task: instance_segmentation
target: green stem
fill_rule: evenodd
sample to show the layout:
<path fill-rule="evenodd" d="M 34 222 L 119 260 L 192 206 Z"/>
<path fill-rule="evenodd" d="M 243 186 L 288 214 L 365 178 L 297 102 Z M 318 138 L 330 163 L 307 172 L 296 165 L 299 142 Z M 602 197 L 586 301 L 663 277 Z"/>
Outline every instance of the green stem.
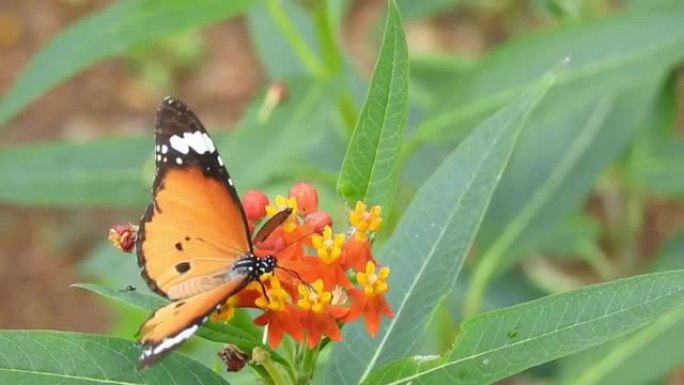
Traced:
<path fill-rule="evenodd" d="M 329 74 L 336 74 L 340 71 L 342 60 L 335 31 L 329 10 L 329 4 L 328 0 L 315 0 L 313 6 L 315 30 L 319 41 L 326 69 Z"/>
<path fill-rule="evenodd" d="M 609 281 L 614 279 L 617 277 L 617 273 L 610 261 L 603 251 L 593 243 L 589 243 L 581 247 L 580 251 L 580 255 L 592 268 L 598 275 L 602 281 Z"/>
<path fill-rule="evenodd" d="M 274 21 L 281 32 L 287 39 L 290 43 L 293 49 L 311 75 L 316 78 L 323 78 L 327 75 L 325 69 L 298 32 L 282 7 L 279 0 L 267 0 L 266 5 L 269 12 Z"/>
<path fill-rule="evenodd" d="M 312 381 L 315 368 L 319 351 L 320 343 L 313 349 L 305 349 L 305 353 L 302 367 L 304 376 L 303 380 L 304 380 L 303 384 L 310 384 Z"/>
<path fill-rule="evenodd" d="M 262 364 L 263 368 L 267 371 L 274 385 L 287 385 L 288 383 L 278 368 L 274 363 L 269 356 Z"/>
<path fill-rule="evenodd" d="M 464 306 L 464 318 L 469 318 L 479 313 L 482 300 L 491 276 L 496 266 L 493 262 L 497 262 L 498 258 L 483 258 L 481 263 L 475 267 L 470 285 L 466 295 Z"/>
<path fill-rule="evenodd" d="M 338 39 L 338 34 L 333 22 L 328 0 L 316 0 L 313 6 L 314 24 L 326 69 L 329 75 L 336 75 L 341 73 L 343 60 Z M 346 129 L 345 133 L 348 138 L 352 133 L 356 123 L 357 115 L 356 108 L 350 92 L 346 89 L 340 93 L 338 104 L 339 111 Z"/>
<path fill-rule="evenodd" d="M 639 191 L 635 189 L 629 189 L 632 191 L 626 191 L 626 200 L 625 217 L 626 233 L 623 239 L 625 270 L 626 273 L 631 275 L 638 267 L 638 256 L 639 240 L 643 224 L 644 201 Z"/>

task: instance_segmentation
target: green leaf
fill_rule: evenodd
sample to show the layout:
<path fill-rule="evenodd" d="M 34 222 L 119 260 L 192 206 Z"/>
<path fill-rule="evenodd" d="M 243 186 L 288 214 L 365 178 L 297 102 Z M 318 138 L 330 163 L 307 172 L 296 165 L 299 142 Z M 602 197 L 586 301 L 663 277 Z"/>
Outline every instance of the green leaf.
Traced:
<path fill-rule="evenodd" d="M 262 334 L 260 329 L 253 325 L 247 314 L 241 311 L 236 311 L 236 315 L 227 323 L 208 323 L 204 325 L 197 331 L 196 335 L 211 341 L 234 344 L 243 351 L 251 352 L 254 347 L 258 346 L 268 350 L 271 354 L 271 358 L 282 363 L 287 362 L 280 354 L 261 343 Z M 160 297 L 131 291 L 112 289 L 96 284 L 82 283 L 72 284 L 72 287 L 81 288 L 98 294 L 104 297 L 116 300 L 122 302 L 139 309 L 151 312 L 159 308 L 168 304 L 168 302 Z"/>
<path fill-rule="evenodd" d="M 198 1 L 172 0 L 163 1 L 147 0 L 127 0 L 119 1 L 90 17 L 86 18 L 71 26 L 38 52 L 11 88 L 0 101 L 0 127 L 39 96 L 68 78 L 106 58 L 121 54 L 135 45 L 177 32 L 210 24 L 237 15 L 256 2 L 249 0 L 238 0 L 227 2 L 220 0 L 202 0 Z"/>
<path fill-rule="evenodd" d="M 629 335 L 569 357 L 561 361 L 559 384 L 607 384 L 636 385 L 659 382 L 670 371 L 683 363 L 684 351 L 684 307 L 679 307 L 666 313 L 649 325 Z M 684 265 L 682 258 L 684 251 L 684 237 L 680 235 L 668 241 L 653 260 L 652 271 L 662 271 L 670 269 L 681 269 Z"/>
<path fill-rule="evenodd" d="M 588 98 L 587 105 L 569 110 L 565 115 L 550 116 L 548 120 L 539 120 L 526 131 L 506 173 L 492 201 L 492 207 L 485 218 L 477 243 L 483 248 L 474 271 L 466 312 L 470 315 L 477 311 L 477 303 L 487 284 L 494 275 L 508 268 L 522 256 L 521 252 L 531 250 L 543 242 L 543 237 L 580 203 L 589 190 L 597 176 L 606 166 L 623 149 L 653 98 L 656 82 L 649 82 L 627 94 L 614 98 L 602 98 L 597 102 Z"/>
<path fill-rule="evenodd" d="M 291 0 L 284 0 L 277 3 L 276 9 L 280 10 L 285 18 L 279 20 L 290 20 L 292 30 L 289 32 L 298 36 L 297 43 L 300 56 L 296 53 L 295 49 L 274 18 L 274 14 L 269 12 L 269 6 L 264 4 L 252 8 L 246 14 L 246 19 L 250 39 L 264 69 L 271 79 L 281 79 L 311 75 L 309 71 L 319 70 L 318 49 L 315 37 L 315 32 L 311 17 L 301 5 Z M 304 57 L 308 59 L 306 63 L 301 60 L 301 52 L 306 52 Z M 273 5 L 269 3 L 272 9 Z"/>
<path fill-rule="evenodd" d="M 359 200 L 371 205 L 378 205 L 382 207 L 391 208 L 398 180 L 399 156 L 406 123 L 408 96 L 408 69 L 407 48 L 399 11 L 395 3 L 391 0 L 389 8 L 385 33 L 377 62 L 371 80 L 367 98 L 363 105 L 346 153 L 341 169 L 337 185 L 338 192 L 350 205 Z"/>
<path fill-rule="evenodd" d="M 163 360 L 144 370 L 137 370 L 137 363 L 140 352 L 133 341 L 110 337 L 66 332 L 44 331 L 0 331 L 0 384 L 13 384 L 51 385 L 55 384 L 96 385 L 108 384 L 115 385 L 151 385 L 155 384 L 186 385 L 199 385 L 228 384 L 225 380 L 205 366 L 179 353 L 172 353 Z"/>
<path fill-rule="evenodd" d="M 655 383 L 683 362 L 684 348 L 684 307 L 680 306 L 666 313 L 652 323 L 625 338 L 598 347 L 582 354 L 581 363 L 577 362 L 573 365 L 564 365 L 565 377 L 561 383 L 569 385 L 600 385 L 604 384 L 637 385 L 649 383 Z"/>
<path fill-rule="evenodd" d="M 255 98 L 251 109 L 233 133 L 224 140 L 218 141 L 222 156 L 235 181 L 239 191 L 246 191 L 246 188 L 257 188 L 267 185 L 274 176 L 284 172 L 289 172 L 293 160 L 300 159 L 315 146 L 321 142 L 324 135 L 329 133 L 329 112 L 333 107 L 332 100 L 338 91 L 337 85 L 329 83 L 300 82 L 287 82 L 288 96 L 275 110 L 270 118 L 264 122 L 258 119 L 258 107 L 263 99 Z M 301 178 L 301 175 L 290 175 L 292 179 Z"/>
<path fill-rule="evenodd" d="M 570 292 L 554 295 L 509 308 L 494 311 L 477 316 L 464 322 L 452 350 L 442 356 L 416 357 L 400 360 L 376 371 L 365 384 L 440 384 L 457 382 L 461 384 L 478 384 L 489 383 L 508 377 L 521 371 L 624 335 L 641 327 L 684 303 L 684 270 L 668 272 L 644 275 L 586 287 Z"/>
<path fill-rule="evenodd" d="M 481 62 L 477 69 L 466 77 L 459 75 L 452 79 L 443 79 L 443 85 L 436 92 L 434 105 L 425 115 L 429 117 L 423 121 L 408 140 L 412 149 L 425 140 L 440 141 L 460 134 L 462 128 L 480 120 L 494 109 L 506 103 L 524 87 L 562 58 L 569 57 L 571 61 L 567 69 L 558 80 L 558 84 L 547 97 L 550 104 L 562 110 L 583 104 L 587 94 L 598 94 L 609 95 L 642 83 L 642 79 L 671 68 L 684 57 L 684 2 L 672 2 L 672 4 L 647 10 L 617 13 L 613 16 L 579 23 L 566 24 L 554 29 L 545 30 L 510 42 L 499 47 Z M 557 113 L 550 109 L 546 113 Z"/>
<path fill-rule="evenodd" d="M 345 327 L 345 340 L 333 349 L 327 374 L 330 382 L 341 384 L 356 384 L 365 379 L 374 368 L 411 353 L 422 339 L 423 331 L 434 308 L 453 288 L 466 254 L 477 231 L 490 199 L 509 158 L 519 133 L 529 112 L 544 95 L 555 79 L 556 74 L 551 72 L 511 104 L 499 111 L 481 125 L 454 151 L 445 160 L 422 187 L 406 211 L 392 236 L 378 258 L 392 268 L 387 299 L 395 314 L 379 331 L 375 339 L 370 339 L 361 325 L 355 324 Z"/>
<path fill-rule="evenodd" d="M 81 206 L 86 205 L 122 205 L 141 204 L 148 200 L 149 194 L 142 168 L 146 159 L 151 158 L 153 144 L 151 139 L 133 138 L 101 140 L 83 143 L 63 142 L 21 145 L 0 151 L 0 176 L 3 186 L 0 190 L 0 200 L 11 203 L 42 205 Z"/>

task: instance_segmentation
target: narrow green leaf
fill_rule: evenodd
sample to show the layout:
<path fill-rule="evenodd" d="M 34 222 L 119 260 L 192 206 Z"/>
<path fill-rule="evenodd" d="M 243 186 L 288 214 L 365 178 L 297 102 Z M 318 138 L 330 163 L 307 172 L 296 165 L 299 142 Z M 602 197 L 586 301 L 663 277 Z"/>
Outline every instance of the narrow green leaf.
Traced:
<path fill-rule="evenodd" d="M 599 347 L 587 353 L 586 364 L 575 368 L 562 383 L 568 385 L 598 385 L 609 384 L 636 385 L 655 382 L 663 377 L 671 370 L 682 363 L 682 354 L 684 354 L 684 307 L 680 306 L 666 313 L 649 325 L 637 331 L 626 338 Z"/>
<path fill-rule="evenodd" d="M 279 362 L 285 363 L 286 362 L 280 354 L 261 343 L 262 335 L 260 329 L 253 325 L 247 314 L 238 310 L 235 316 L 229 323 L 208 323 L 202 326 L 195 335 L 215 342 L 230 343 L 235 345 L 244 351 L 251 351 L 255 346 L 259 346 L 268 350 L 271 354 L 273 359 Z M 100 285 L 87 283 L 78 283 L 71 286 L 81 288 L 98 294 L 104 297 L 116 300 L 122 302 L 139 309 L 151 312 L 167 304 L 167 301 L 158 296 L 143 294 L 133 291 L 118 290 L 105 287 Z"/>
<path fill-rule="evenodd" d="M 394 1 L 390 1 L 385 33 L 377 62 L 372 76 L 367 98 L 363 106 L 349 144 L 341 169 L 337 185 L 338 192 L 349 204 L 361 200 L 370 205 L 379 205 L 388 209 L 392 204 L 398 180 L 399 155 L 406 123 L 408 96 L 408 69 L 407 48 L 399 11 Z"/>
<path fill-rule="evenodd" d="M 250 39 L 255 50 L 266 73 L 273 79 L 278 79 L 310 76 L 320 70 L 319 54 L 315 36 L 315 32 L 311 17 L 301 5 L 292 0 L 277 1 L 276 5 L 272 2 L 267 5 L 263 4 L 254 7 L 246 13 L 246 20 Z M 288 34 L 284 34 L 282 24 L 279 26 L 278 22 L 287 24 L 287 20 L 290 20 Z M 274 9 L 283 14 L 274 15 Z M 292 42 L 293 38 L 296 43 L 295 47 Z"/>
<path fill-rule="evenodd" d="M 558 378 L 558 384 L 606 384 L 637 385 L 662 382 L 667 373 L 684 363 L 684 307 L 681 306 L 666 313 L 647 326 L 634 332 L 629 335 L 563 359 L 559 364 L 560 372 Z M 684 268 L 682 257 L 684 253 L 684 236 L 680 235 L 667 241 L 658 254 L 652 260 L 651 271 L 664 271 Z"/>
<path fill-rule="evenodd" d="M 110 337 L 66 332 L 44 331 L 0 331 L 0 384 L 21 384 L 44 385 L 64 384 L 83 385 L 151 385 L 155 384 L 174 385 L 199 385 L 228 384 L 225 380 L 205 366 L 179 353 L 172 353 L 163 360 L 144 370 L 137 370 L 137 363 L 140 352 L 133 341 Z"/>
<path fill-rule="evenodd" d="M 331 125 L 328 112 L 333 108 L 333 100 L 338 91 L 337 84 L 300 81 L 298 82 L 287 82 L 288 96 L 275 110 L 270 118 L 265 123 L 258 119 L 258 108 L 263 100 L 257 97 L 252 104 L 252 108 L 234 132 L 223 141 L 219 140 L 221 154 L 236 183 L 239 191 L 244 191 L 248 188 L 264 187 L 276 174 L 290 171 L 289 167 L 295 159 L 301 159 L 314 146 L 321 142 L 323 136 L 329 132 L 326 127 Z M 291 175 L 293 179 L 298 175 Z"/>
<path fill-rule="evenodd" d="M 142 169 L 146 159 L 151 159 L 153 144 L 150 138 L 102 139 L 84 143 L 62 142 L 23 145 L 0 150 L 0 178 L 3 186 L 0 190 L 0 201 L 23 204 L 75 206 L 92 205 L 123 205 L 142 204 L 148 200 L 149 192 Z"/>
<path fill-rule="evenodd" d="M 520 305 L 483 314 L 465 321 L 452 349 L 441 357 L 416 357 L 400 360 L 376 371 L 365 384 L 440 384 L 456 382 L 460 384 L 484 384 L 508 377 L 523 370 L 619 337 L 647 324 L 666 312 L 676 308 L 684 303 L 684 270 L 644 275 L 586 287 L 570 292 L 552 295 Z"/>
<path fill-rule="evenodd" d="M 543 237 L 567 215 L 579 205 L 599 174 L 623 149 L 653 98 L 656 82 L 648 82 L 642 87 L 637 87 L 627 94 L 614 98 L 603 98 L 598 101 L 587 100 L 587 105 L 571 109 L 562 115 L 549 116 L 548 120 L 540 120 L 526 131 L 493 199 L 491 208 L 484 220 L 477 242 L 483 249 L 475 268 L 466 311 L 470 315 L 476 312 L 478 299 L 493 276 L 511 266 L 522 256 L 521 252 L 532 250 L 543 241 Z"/>
<path fill-rule="evenodd" d="M 546 76 L 511 104 L 499 111 L 481 125 L 455 150 L 446 159 L 422 187 L 406 211 L 392 236 L 388 241 L 379 258 L 392 268 L 387 298 L 396 315 L 382 326 L 375 339 L 370 339 L 361 325 L 355 324 L 345 327 L 345 340 L 333 350 L 327 375 L 329 382 L 339 384 L 356 384 L 365 379 L 374 368 L 411 353 L 422 338 L 424 329 L 434 308 L 453 287 L 494 190 L 505 167 L 527 115 L 543 96 L 554 81 L 557 74 L 553 73 Z"/>
<path fill-rule="evenodd" d="M 423 121 L 408 140 L 411 149 L 424 140 L 440 141 L 461 133 L 462 127 L 480 120 L 494 109 L 504 104 L 561 58 L 570 57 L 571 63 L 558 80 L 558 84 L 547 98 L 556 107 L 564 110 L 574 105 L 583 103 L 585 95 L 602 93 L 606 95 L 633 87 L 643 82 L 642 77 L 662 72 L 672 67 L 684 57 L 684 3 L 675 1 L 668 5 L 645 10 L 617 13 L 613 16 L 584 22 L 567 24 L 514 40 L 497 48 L 467 77 L 457 76 L 451 79 L 445 78 L 440 89 L 436 91 L 434 106 L 425 114 L 429 117 Z"/>
<path fill-rule="evenodd" d="M 119 1 L 99 12 L 71 26 L 35 55 L 27 67 L 0 102 L 0 127 L 26 106 L 48 90 L 82 70 L 106 58 L 120 54 L 137 44 L 177 32 L 210 24 L 239 14 L 257 2 L 250 0 L 236 0 L 228 2 L 221 0 L 202 0 L 196 1 L 174 0 L 159 1 L 153 0 L 126 0 Z"/>

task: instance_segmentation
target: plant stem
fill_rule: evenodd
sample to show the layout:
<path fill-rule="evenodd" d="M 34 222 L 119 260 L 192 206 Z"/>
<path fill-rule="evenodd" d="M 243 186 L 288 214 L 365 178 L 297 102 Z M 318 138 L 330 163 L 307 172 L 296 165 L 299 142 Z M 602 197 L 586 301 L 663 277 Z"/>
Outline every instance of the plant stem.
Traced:
<path fill-rule="evenodd" d="M 319 41 L 325 66 L 329 74 L 336 74 L 340 72 L 342 61 L 334 27 L 331 18 L 329 10 L 329 4 L 328 0 L 315 0 L 313 6 L 315 30 Z"/>
<path fill-rule="evenodd" d="M 274 385 L 287 385 L 288 383 L 282 375 L 280 371 L 274 363 L 269 356 L 262 364 L 263 368 L 267 371 Z"/>
<path fill-rule="evenodd" d="M 278 0 L 266 0 L 266 6 L 271 16 L 282 33 L 290 43 L 294 51 L 298 56 L 310 74 L 316 78 L 322 78 L 326 77 L 326 71 L 309 47 L 298 32 L 291 21 Z"/>
<path fill-rule="evenodd" d="M 328 0 L 316 0 L 313 6 L 313 19 L 317 37 L 321 48 L 323 59 L 328 75 L 332 76 L 342 73 L 342 57 L 336 29 L 333 22 Z M 348 89 L 344 89 L 340 94 L 338 102 L 338 108 L 346 129 L 347 140 L 354 128 L 357 119 L 356 108 L 352 96 Z"/>

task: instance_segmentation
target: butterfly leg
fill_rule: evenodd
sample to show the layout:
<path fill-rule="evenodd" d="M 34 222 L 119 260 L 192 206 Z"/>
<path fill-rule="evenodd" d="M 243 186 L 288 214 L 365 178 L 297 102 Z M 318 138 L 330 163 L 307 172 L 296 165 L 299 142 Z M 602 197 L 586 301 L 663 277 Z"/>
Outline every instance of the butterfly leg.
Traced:
<path fill-rule="evenodd" d="M 270 301 L 269 297 L 267 293 L 267 291 L 263 282 L 261 279 L 258 279 L 258 281 L 260 285 L 262 292 L 268 304 Z"/>

